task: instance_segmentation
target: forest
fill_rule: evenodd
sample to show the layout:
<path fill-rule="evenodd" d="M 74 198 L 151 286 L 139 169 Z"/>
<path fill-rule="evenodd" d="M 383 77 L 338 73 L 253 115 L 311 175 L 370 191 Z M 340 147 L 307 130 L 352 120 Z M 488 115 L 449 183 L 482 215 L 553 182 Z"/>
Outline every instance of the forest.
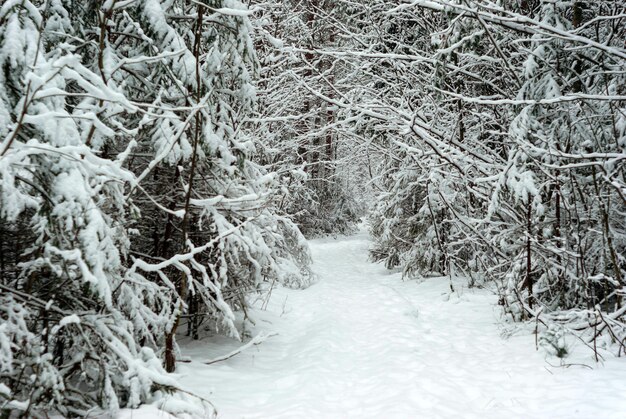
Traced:
<path fill-rule="evenodd" d="M 411 299 L 412 286 L 433 280 L 449 293 L 491 292 L 481 305 L 513 331 L 530 331 L 519 341 L 531 348 L 546 346 L 557 359 L 566 357 L 570 339 L 580 346 L 592 381 L 602 364 L 613 359 L 625 371 L 626 337 L 626 3 L 617 0 L 0 0 L 0 418 L 105 417 L 147 406 L 180 417 L 214 417 L 220 409 L 211 397 L 182 386 L 176 375 L 188 362 L 182 342 L 208 349 L 227 339 L 248 347 L 271 345 L 271 334 L 252 336 L 247 327 L 274 294 L 333 291 L 325 275 L 341 280 L 342 270 L 318 268 L 335 254 L 318 249 L 369 232 L 360 249 L 364 269 L 383 269 L 398 279 L 395 298 Z M 292 413 L 286 417 L 382 417 L 365 414 Z M 320 311 L 350 316 L 348 306 L 320 303 Z M 384 302 L 373 296 L 367 303 L 385 315 Z M 284 417 L 261 410 L 258 417 Z M 432 413 L 421 417 L 458 417 Z"/>

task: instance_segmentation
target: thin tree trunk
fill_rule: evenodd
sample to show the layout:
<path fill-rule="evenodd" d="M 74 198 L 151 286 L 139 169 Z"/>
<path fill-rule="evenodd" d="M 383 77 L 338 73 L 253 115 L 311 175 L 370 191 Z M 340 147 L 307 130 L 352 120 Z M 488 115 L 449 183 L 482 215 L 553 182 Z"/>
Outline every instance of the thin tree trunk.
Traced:
<path fill-rule="evenodd" d="M 527 233 L 526 256 L 526 275 L 525 282 L 527 289 L 529 297 L 528 298 L 529 306 L 532 310 L 533 304 L 533 283 L 531 275 L 532 268 L 531 267 L 532 262 L 531 249 L 532 217 L 532 207 L 530 198 L 529 197 L 527 207 Z"/>
<path fill-rule="evenodd" d="M 184 213 L 181 225 L 183 243 L 182 244 L 182 253 L 188 252 L 188 230 L 191 194 L 193 190 L 193 182 L 197 165 L 197 160 L 198 148 L 200 140 L 202 123 L 202 112 L 197 112 L 195 116 L 195 127 L 193 141 L 193 151 L 190 170 L 185 199 L 184 208 Z M 174 352 L 174 345 L 175 335 L 179 325 L 181 316 L 183 312 L 188 288 L 187 277 L 186 273 L 181 271 L 181 277 L 178 286 L 179 307 L 172 329 L 166 334 L 165 351 L 165 368 L 167 372 L 175 372 L 176 360 Z M 198 14 L 194 46 L 194 53 L 196 61 L 196 103 L 200 103 L 202 93 L 201 89 L 200 62 L 200 42 L 202 33 L 203 13 L 204 9 L 203 6 L 198 6 Z"/>

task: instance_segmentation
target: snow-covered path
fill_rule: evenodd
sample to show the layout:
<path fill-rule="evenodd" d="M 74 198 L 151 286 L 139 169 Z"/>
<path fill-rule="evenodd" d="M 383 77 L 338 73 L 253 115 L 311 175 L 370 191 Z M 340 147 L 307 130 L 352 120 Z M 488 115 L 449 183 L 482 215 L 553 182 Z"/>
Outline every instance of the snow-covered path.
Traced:
<path fill-rule="evenodd" d="M 240 344 L 222 338 L 183 343 L 184 352 L 194 360 L 180 366 L 180 380 L 188 389 L 213 401 L 222 418 L 618 418 L 626 418 L 626 361 L 610 360 L 594 371 L 584 367 L 552 368 L 545 362 L 545 352 L 535 350 L 533 336 L 527 333 L 505 338 L 499 325 L 495 297 L 485 290 L 466 290 L 458 283 L 453 294 L 446 280 L 402 281 L 399 276 L 367 261 L 368 236 L 363 232 L 353 237 L 312 241 L 312 250 L 320 282 L 305 290 L 275 290 L 267 310 L 253 312 L 256 322 L 251 334 L 276 331 L 279 335 L 228 360 L 208 366 L 199 362 L 228 352 Z"/>

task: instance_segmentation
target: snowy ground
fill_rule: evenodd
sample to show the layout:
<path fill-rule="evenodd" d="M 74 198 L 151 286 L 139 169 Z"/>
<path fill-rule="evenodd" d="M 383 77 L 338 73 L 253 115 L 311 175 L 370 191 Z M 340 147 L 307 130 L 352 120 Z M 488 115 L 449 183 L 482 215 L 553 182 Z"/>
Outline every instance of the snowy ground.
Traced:
<path fill-rule="evenodd" d="M 364 232 L 349 238 L 316 240 L 311 243 L 319 282 L 306 290 L 275 290 L 267 309 L 254 311 L 257 325 L 249 330 L 254 335 L 260 332 L 279 332 L 276 336 L 228 360 L 211 365 L 201 363 L 237 348 L 241 343 L 215 337 L 197 342 L 183 341 L 184 353 L 194 361 L 180 365 L 180 379 L 184 387 L 211 400 L 217 407 L 220 418 L 577 418 L 626 418 L 626 359 L 610 359 L 594 370 L 582 366 L 558 367 L 559 358 L 547 358 L 545 351 L 535 351 L 534 338 L 528 331 L 510 337 L 502 325 L 494 296 L 486 290 L 467 290 L 458 281 L 455 293 L 451 293 L 447 280 L 439 278 L 424 281 L 402 281 L 399 275 L 367 261 L 368 238 Z M 589 355 L 581 361 L 594 365 Z"/>

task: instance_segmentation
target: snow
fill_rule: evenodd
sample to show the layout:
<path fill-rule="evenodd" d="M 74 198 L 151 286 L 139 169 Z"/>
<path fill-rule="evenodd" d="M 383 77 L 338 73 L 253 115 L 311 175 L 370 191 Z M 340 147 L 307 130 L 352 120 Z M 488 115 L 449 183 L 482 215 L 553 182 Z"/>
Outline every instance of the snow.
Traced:
<path fill-rule="evenodd" d="M 80 322 L 80 318 L 75 314 L 71 314 L 73 315 L 66 316 L 62 318 L 59 322 L 59 328 L 65 327 L 66 325 L 73 324 L 79 324 Z"/>
<path fill-rule="evenodd" d="M 575 346 L 569 348 L 573 355 L 562 362 L 585 363 L 595 369 L 579 365 L 559 366 L 560 359 L 551 356 L 541 348 L 537 352 L 532 331 L 503 322 L 494 293 L 481 289 L 466 289 L 462 280 L 454 280 L 454 293 L 447 278 L 432 278 L 422 281 L 402 281 L 400 275 L 367 261 L 368 237 L 364 231 L 347 238 L 315 240 L 311 242 L 319 282 L 305 290 L 275 289 L 269 302 L 259 301 L 257 307 L 268 305 L 266 310 L 256 309 L 249 312 L 256 324 L 248 329 L 248 335 L 279 334 L 226 360 L 209 365 L 203 363 L 227 354 L 242 346 L 241 342 L 217 336 L 197 341 L 180 339 L 183 353 L 190 362 L 180 364 L 178 371 L 182 387 L 215 403 L 220 418 L 457 418 L 492 418 L 513 417 L 558 418 L 622 418 L 626 409 L 626 362 L 622 359 L 608 359 L 602 364 L 594 364 L 590 354 Z"/>
<path fill-rule="evenodd" d="M 176 419 L 176 417 L 165 412 L 159 409 L 155 406 L 149 405 L 145 405 L 137 409 L 122 409 L 117 416 L 118 419 Z"/>
<path fill-rule="evenodd" d="M 7 397 L 11 395 L 11 391 L 9 387 L 2 383 L 0 383 L 0 394 Z"/>
<path fill-rule="evenodd" d="M 254 10 L 246 10 L 231 8 L 220 8 L 216 9 L 212 9 L 216 12 L 225 15 L 244 17 L 248 17 L 254 13 Z"/>

